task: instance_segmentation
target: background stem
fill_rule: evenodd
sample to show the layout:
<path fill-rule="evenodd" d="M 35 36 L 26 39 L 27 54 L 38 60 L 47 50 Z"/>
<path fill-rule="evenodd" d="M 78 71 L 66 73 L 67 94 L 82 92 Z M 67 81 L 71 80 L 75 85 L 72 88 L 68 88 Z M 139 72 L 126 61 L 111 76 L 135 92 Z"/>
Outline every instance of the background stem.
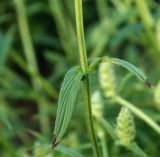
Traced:
<path fill-rule="evenodd" d="M 123 106 L 127 107 L 127 108 L 141 119 L 145 122 L 151 127 L 158 133 L 160 134 L 160 126 L 153 120 L 147 115 L 132 104 L 119 96 L 114 96 L 114 100 L 119 103 Z"/>
<path fill-rule="evenodd" d="M 41 127 L 42 132 L 45 134 L 48 132 L 48 128 L 49 128 L 48 124 L 49 124 L 47 116 L 45 116 L 47 109 L 46 102 L 44 98 L 41 93 L 42 91 L 42 85 L 41 81 L 38 67 L 36 59 L 32 41 L 29 29 L 28 21 L 27 19 L 25 5 L 24 0 L 18 0 L 14 3 L 16 3 L 16 7 L 18 23 L 23 48 L 25 57 L 26 57 L 27 63 L 32 84 L 35 91 L 37 93 L 36 98 L 36 102 L 38 103 L 38 107 L 40 115 L 39 119 Z"/>
<path fill-rule="evenodd" d="M 75 0 L 75 7 L 76 17 L 77 35 L 79 47 L 79 51 L 80 57 L 81 67 L 83 71 L 86 75 L 86 77 L 84 81 L 83 82 L 84 99 L 85 103 L 85 114 L 87 126 L 88 131 L 93 148 L 94 156 L 96 157 L 100 157 L 100 152 L 98 146 L 94 129 L 93 119 L 92 114 L 91 103 L 90 96 L 90 92 L 89 77 L 87 73 L 88 71 L 87 57 L 85 43 L 84 35 L 83 22 L 83 15 L 82 4 L 82 0 Z"/>

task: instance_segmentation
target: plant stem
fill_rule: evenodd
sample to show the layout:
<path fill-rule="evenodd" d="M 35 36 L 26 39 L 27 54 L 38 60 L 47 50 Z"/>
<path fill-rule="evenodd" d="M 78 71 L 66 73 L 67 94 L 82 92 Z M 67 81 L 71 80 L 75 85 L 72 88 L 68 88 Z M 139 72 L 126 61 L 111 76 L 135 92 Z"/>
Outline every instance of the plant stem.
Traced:
<path fill-rule="evenodd" d="M 27 65 L 25 61 L 20 55 L 19 53 L 12 51 L 12 53 L 10 55 L 11 59 L 15 62 L 15 64 L 19 67 L 26 73 L 30 75 L 29 68 L 28 70 Z M 50 83 L 42 77 L 39 76 L 39 78 L 41 81 L 41 83 L 43 87 L 44 93 L 45 91 L 47 95 L 48 94 L 51 98 L 56 99 L 58 99 L 58 93 L 54 87 L 50 85 Z"/>
<path fill-rule="evenodd" d="M 83 82 L 84 99 L 85 103 L 85 115 L 87 127 L 89 136 L 90 136 L 90 140 L 92 144 L 93 148 L 94 156 L 96 157 L 100 157 L 100 152 L 99 150 L 97 141 L 94 128 L 92 113 L 91 105 L 90 96 L 90 91 L 89 80 L 88 75 L 87 77 Z"/>
<path fill-rule="evenodd" d="M 53 16 L 56 23 L 56 25 L 60 39 L 61 43 L 65 53 L 66 53 L 66 55 L 67 59 L 72 60 L 74 56 L 75 55 L 71 52 L 74 51 L 74 46 L 72 45 L 75 45 L 74 42 L 75 41 L 77 40 L 74 40 L 73 35 L 75 38 L 75 33 L 71 32 L 71 29 L 69 29 L 73 26 L 68 26 L 70 22 L 69 19 L 65 19 L 67 18 L 63 10 L 65 9 L 63 8 L 62 7 L 61 1 L 57 0 L 48 0 L 52 15 Z M 68 40 L 71 39 L 71 35 L 73 39 L 72 40 Z"/>
<path fill-rule="evenodd" d="M 22 45 L 24 50 L 25 56 L 27 60 L 28 64 L 28 68 L 31 74 L 35 74 L 35 73 L 37 74 L 38 73 L 38 69 L 35 54 L 34 56 L 34 52 L 33 45 L 31 39 L 28 25 L 28 21 L 27 20 L 25 7 L 24 0 L 17 0 L 15 1 L 16 5 L 17 15 L 19 28 L 22 42 Z"/>
<path fill-rule="evenodd" d="M 160 126 L 153 120 L 147 115 L 132 104 L 119 96 L 114 96 L 114 100 L 119 103 L 123 106 L 127 107 L 127 108 L 141 119 L 145 122 L 151 127 L 158 133 L 160 134 Z"/>
<path fill-rule="evenodd" d="M 35 91 L 38 95 L 37 100 L 36 100 L 38 104 L 40 116 L 40 123 L 43 134 L 44 133 L 48 132 L 48 119 L 45 115 L 47 108 L 44 97 L 43 97 L 41 93 L 42 85 L 36 59 L 32 41 L 29 29 L 29 27 L 26 14 L 25 1 L 23 0 L 17 0 L 15 1 L 16 7 L 18 24 L 20 32 L 21 39 L 22 41 L 22 45 L 24 50 L 24 54 L 26 58 L 27 62 L 27 64 L 33 87 Z M 41 99 L 38 98 L 40 97 Z"/>
<path fill-rule="evenodd" d="M 83 72 L 86 73 L 88 70 L 87 57 L 86 53 L 85 40 L 84 35 L 83 20 L 82 2 L 82 0 L 75 0 L 75 6 L 76 18 L 77 34 L 77 38 L 79 47 L 80 61 Z"/>
<path fill-rule="evenodd" d="M 109 157 L 108 152 L 108 146 L 107 145 L 105 133 L 104 134 L 101 138 L 100 136 L 100 138 L 102 149 L 102 156 L 105 157 Z"/>
<path fill-rule="evenodd" d="M 83 15 L 82 4 L 82 0 L 75 0 L 75 6 L 76 20 L 77 36 L 79 47 L 79 51 L 80 57 L 81 67 L 83 71 L 86 75 L 86 77 L 83 82 L 84 97 L 85 103 L 85 114 L 87 126 L 88 131 L 93 148 L 93 152 L 95 157 L 100 157 L 100 152 L 99 150 L 97 141 L 94 128 L 92 113 L 91 104 L 90 96 L 90 92 L 89 77 L 87 73 L 88 71 L 87 57 L 85 43 L 84 33 L 83 22 Z"/>
<path fill-rule="evenodd" d="M 146 35 L 148 36 L 148 40 L 150 41 L 152 46 L 158 54 L 154 56 L 155 58 L 156 59 L 157 59 L 157 55 L 159 56 L 160 51 L 159 47 L 159 43 L 158 45 L 155 39 L 155 35 L 153 30 L 154 24 L 154 20 L 151 13 L 149 9 L 149 7 L 146 1 L 144 0 L 136 0 L 135 2 L 137 6 L 139 13 L 140 16 L 144 25 L 144 27 L 146 31 Z"/>
<path fill-rule="evenodd" d="M 99 140 L 101 144 L 101 147 L 102 157 L 109 157 L 108 148 L 106 138 L 104 127 L 103 129 L 101 125 L 100 126 L 101 121 L 100 120 L 102 117 L 99 119 L 97 119 L 96 124 L 96 128 Z"/>

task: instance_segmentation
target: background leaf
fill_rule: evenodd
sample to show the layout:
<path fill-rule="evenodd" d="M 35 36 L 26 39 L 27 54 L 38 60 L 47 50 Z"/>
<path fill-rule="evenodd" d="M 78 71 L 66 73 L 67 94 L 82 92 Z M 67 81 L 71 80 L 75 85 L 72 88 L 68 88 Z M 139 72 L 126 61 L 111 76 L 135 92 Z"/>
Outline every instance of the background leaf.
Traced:
<path fill-rule="evenodd" d="M 137 144 L 138 143 L 134 143 L 132 144 L 127 148 L 130 150 L 135 154 L 140 156 L 143 157 L 148 157 L 144 152 Z"/>
<path fill-rule="evenodd" d="M 2 70 L 8 56 L 9 51 L 13 42 L 14 36 L 15 28 L 14 26 L 10 28 L 7 33 L 0 38 L 0 70 Z"/>

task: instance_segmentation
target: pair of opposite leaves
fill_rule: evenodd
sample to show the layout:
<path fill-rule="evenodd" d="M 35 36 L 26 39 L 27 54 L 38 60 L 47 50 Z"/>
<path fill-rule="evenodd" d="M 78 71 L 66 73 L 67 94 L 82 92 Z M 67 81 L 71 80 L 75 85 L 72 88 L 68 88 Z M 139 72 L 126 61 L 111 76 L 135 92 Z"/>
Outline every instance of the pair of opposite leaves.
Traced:
<path fill-rule="evenodd" d="M 53 139 L 52 147 L 54 148 L 61 140 L 61 139 L 66 131 L 72 115 L 76 98 L 79 88 L 81 85 L 81 80 L 82 82 L 85 75 L 82 71 L 80 67 L 81 66 L 76 66 L 72 68 L 66 73 L 66 74 L 61 88 L 58 102 L 58 106 L 56 118 L 54 131 L 53 136 L 54 136 Z M 151 84 L 150 83 L 146 77 L 138 68 L 131 64 L 123 60 L 115 58 L 104 57 L 100 58 L 96 58 L 93 62 L 95 63 L 94 66 L 88 71 L 92 71 L 96 69 L 93 67 L 97 67 L 101 62 L 109 62 L 115 64 L 116 64 L 125 68 L 130 72 L 134 74 L 140 81 L 144 82 L 147 87 L 151 88 Z"/>

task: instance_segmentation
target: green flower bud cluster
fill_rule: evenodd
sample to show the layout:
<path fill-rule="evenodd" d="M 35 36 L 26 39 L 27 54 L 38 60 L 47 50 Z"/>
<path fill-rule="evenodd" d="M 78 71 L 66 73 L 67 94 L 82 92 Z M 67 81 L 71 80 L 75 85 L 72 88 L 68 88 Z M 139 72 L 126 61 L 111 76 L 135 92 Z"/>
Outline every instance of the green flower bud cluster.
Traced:
<path fill-rule="evenodd" d="M 136 130 L 135 132 L 135 127 L 132 114 L 130 112 L 126 107 L 123 107 L 120 112 L 118 116 L 117 121 L 116 133 L 120 143 L 121 144 L 125 146 L 128 146 L 134 142 L 135 138 Z"/>
<path fill-rule="evenodd" d="M 96 91 L 92 94 L 91 98 L 92 110 L 93 115 L 97 120 L 102 118 L 103 114 L 103 107 L 102 102 L 101 95 L 100 91 Z"/>
<path fill-rule="evenodd" d="M 98 90 L 94 92 L 91 97 L 92 109 L 92 113 L 94 117 L 95 118 L 97 123 L 96 123 L 95 127 L 97 134 L 99 138 L 103 138 L 105 134 L 105 133 L 103 129 L 100 125 L 99 120 L 101 120 L 103 116 L 103 105 L 100 90 L 99 92 Z"/>
<path fill-rule="evenodd" d="M 116 80 L 114 71 L 113 66 L 111 63 L 101 63 L 99 69 L 99 78 L 100 84 L 102 88 L 103 92 L 106 97 L 113 97 L 111 96 L 115 95 L 116 91 Z"/>

